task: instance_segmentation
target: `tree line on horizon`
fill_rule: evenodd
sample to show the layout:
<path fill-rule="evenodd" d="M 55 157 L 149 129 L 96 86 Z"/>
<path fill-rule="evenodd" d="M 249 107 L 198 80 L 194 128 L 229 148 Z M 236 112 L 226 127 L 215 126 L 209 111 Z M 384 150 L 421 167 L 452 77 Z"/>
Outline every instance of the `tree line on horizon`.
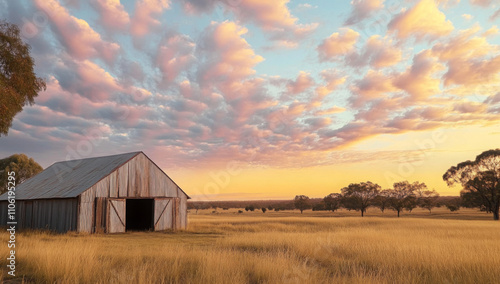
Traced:
<path fill-rule="evenodd" d="M 360 211 L 362 217 L 368 207 L 376 206 L 383 212 L 387 207 L 398 212 L 398 218 L 403 210 L 411 211 L 418 206 L 430 211 L 437 206 L 439 195 L 435 190 L 428 190 L 425 183 L 403 181 L 394 183 L 393 189 L 381 190 L 380 185 L 369 182 L 353 183 L 341 189 L 341 193 L 332 193 L 323 198 L 324 209 L 334 211 L 342 207 L 351 210 Z M 493 214 L 493 220 L 499 220 L 500 198 L 500 149 L 492 149 L 479 154 L 474 161 L 468 160 L 451 167 L 446 171 L 442 178 L 450 187 L 459 184 L 463 187 L 460 193 L 460 202 L 446 204 L 451 211 L 459 210 L 460 206 L 479 209 Z M 294 207 L 302 211 L 310 208 L 309 197 L 302 195 L 297 195 L 294 200 Z"/>
<path fill-rule="evenodd" d="M 430 213 L 433 208 L 437 207 L 439 195 L 435 190 L 428 190 L 425 183 L 403 181 L 394 183 L 393 189 L 381 189 L 380 185 L 367 181 L 368 182 L 353 183 L 348 186 L 341 189 L 341 193 L 331 193 L 323 198 L 321 202 L 313 207 L 308 196 L 302 195 L 297 195 L 294 199 L 295 208 L 301 211 L 311 208 L 316 211 L 324 210 L 334 212 L 341 208 L 351 210 L 360 211 L 362 218 L 369 207 L 377 207 L 383 212 L 387 209 L 391 209 L 397 212 L 398 218 L 403 210 L 411 211 L 417 207 L 429 210 Z M 450 202 L 449 209 L 455 211 L 455 208 Z"/>

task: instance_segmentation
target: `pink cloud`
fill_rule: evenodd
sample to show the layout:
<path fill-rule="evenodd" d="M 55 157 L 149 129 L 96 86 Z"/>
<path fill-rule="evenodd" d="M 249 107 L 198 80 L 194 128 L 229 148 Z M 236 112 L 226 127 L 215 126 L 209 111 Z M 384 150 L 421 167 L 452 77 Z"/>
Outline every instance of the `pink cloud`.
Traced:
<path fill-rule="evenodd" d="M 174 34 L 164 38 L 158 49 L 155 62 L 159 67 L 162 72 L 163 80 L 164 83 L 169 83 L 174 81 L 180 73 L 186 70 L 195 60 L 194 52 L 195 44 L 187 35 Z"/>
<path fill-rule="evenodd" d="M 444 66 L 437 61 L 437 59 L 432 56 L 432 52 L 429 50 L 425 50 L 414 56 L 412 65 L 404 72 L 398 75 L 394 80 L 394 85 L 399 88 L 407 92 L 410 96 L 411 100 L 415 100 L 417 101 L 425 99 L 433 95 L 439 94 L 441 91 L 440 86 L 441 80 L 436 75 L 437 72 L 444 70 Z"/>
<path fill-rule="evenodd" d="M 297 78 L 293 81 L 291 79 L 287 85 L 287 87 L 288 93 L 293 94 L 298 94 L 304 92 L 315 84 L 313 79 L 310 75 L 310 74 L 303 71 L 300 71 L 300 72 Z"/>
<path fill-rule="evenodd" d="M 304 24 L 298 24 L 298 19 L 291 14 L 287 6 L 289 0 L 261 1 L 263 0 L 240 0 L 237 5 L 227 5 L 227 8 L 232 11 L 241 22 L 245 23 L 250 22 L 254 22 L 265 31 L 270 33 L 272 39 L 279 41 L 295 42 L 309 35 L 318 27 L 318 23 Z M 226 3 L 231 1 L 225 1 Z"/>
<path fill-rule="evenodd" d="M 450 34 L 454 28 L 452 22 L 446 19 L 446 15 L 439 10 L 437 3 L 433 0 L 420 0 L 416 5 L 408 10 L 404 10 L 399 14 L 394 17 L 388 25 L 389 31 L 395 33 L 399 39 L 406 39 L 411 37 L 415 37 L 419 41 L 426 39 L 432 40 Z"/>
<path fill-rule="evenodd" d="M 474 5 L 485 7 L 485 8 L 490 7 L 493 2 L 493 0 L 470 0 L 470 3 Z"/>
<path fill-rule="evenodd" d="M 69 14 L 68 10 L 62 6 L 55 0 L 36 0 L 35 2 L 38 8 L 46 12 L 49 16 L 54 28 L 56 35 L 65 47 L 69 54 L 80 60 L 83 60 L 95 57 L 100 57 L 109 63 L 113 61 L 120 49 L 118 44 L 109 42 L 102 40 L 100 35 L 92 29 L 86 21 L 75 17 Z"/>
<path fill-rule="evenodd" d="M 383 8 L 384 6 L 383 4 L 384 0 L 351 0 L 352 10 L 348 18 L 345 22 L 345 25 L 352 25 L 357 23 L 371 16 L 375 12 Z"/>
<path fill-rule="evenodd" d="M 370 37 L 367 41 L 365 46 L 360 53 L 354 52 L 350 54 L 346 57 L 347 63 L 352 66 L 357 67 L 368 65 L 375 68 L 380 68 L 392 66 L 396 64 L 401 61 L 402 55 L 402 51 L 400 47 L 393 45 L 391 40 L 386 38 L 382 39 L 377 35 L 375 35 Z"/>
<path fill-rule="evenodd" d="M 226 21 L 221 23 L 212 23 L 206 30 L 199 51 L 204 61 L 199 71 L 200 81 L 202 85 L 211 84 L 219 84 L 220 87 L 231 87 L 232 84 L 249 76 L 255 74 L 253 67 L 264 59 L 255 53 L 248 43 L 242 36 L 249 31 L 245 28 L 240 26 L 233 22 Z"/>
<path fill-rule="evenodd" d="M 356 95 L 353 99 L 354 106 L 361 106 L 365 102 L 373 99 L 386 97 L 392 92 L 397 90 L 394 86 L 391 77 L 379 71 L 369 70 L 364 78 L 355 82 L 354 86 L 351 87 L 352 91 Z"/>
<path fill-rule="evenodd" d="M 136 126 L 140 119 L 152 119 L 155 115 L 155 111 L 149 107 L 123 103 L 122 104 L 109 100 L 100 100 L 98 101 L 92 100 L 82 94 L 74 93 L 62 88 L 59 81 L 52 76 L 47 83 L 47 91 L 41 93 L 36 100 L 37 104 L 45 107 L 57 113 L 63 113 L 68 117 L 79 117 L 95 124 L 109 123 L 113 125 L 113 128 L 121 126 L 131 127 Z"/>
<path fill-rule="evenodd" d="M 493 22 L 498 18 L 500 17 L 500 8 L 490 16 L 489 20 Z"/>
<path fill-rule="evenodd" d="M 490 44 L 484 36 L 477 35 L 480 30 L 479 26 L 474 27 L 460 32 L 457 36 L 453 37 L 446 42 L 436 44 L 431 51 L 438 57 L 440 61 L 446 63 L 448 69 L 443 77 L 445 86 L 456 85 L 466 85 L 495 84 L 500 79 L 499 75 L 500 69 L 500 58 L 498 46 Z"/>
<path fill-rule="evenodd" d="M 336 106 L 329 108 L 330 109 L 316 111 L 315 114 L 315 115 L 320 116 L 325 115 L 329 115 L 334 114 L 341 113 L 346 111 L 346 108 Z"/>
<path fill-rule="evenodd" d="M 331 35 L 320 44 L 317 48 L 319 56 L 320 61 L 324 61 L 333 60 L 339 56 L 348 54 L 354 50 L 357 41 L 359 37 L 359 33 L 351 29 L 347 28 L 341 28 L 340 32 L 336 32 Z"/>
<path fill-rule="evenodd" d="M 135 13 L 131 21 L 131 27 L 130 31 L 133 35 L 138 37 L 143 36 L 150 32 L 150 30 L 159 26 L 160 22 L 157 18 L 161 15 L 164 10 L 170 7 L 170 0 L 140 0 L 136 2 L 135 9 Z"/>
<path fill-rule="evenodd" d="M 120 2 L 120 0 L 91 0 L 91 5 L 95 7 L 99 14 L 99 20 L 103 25 L 109 29 L 119 31 L 124 31 L 130 22 L 130 18 L 124 7 Z"/>

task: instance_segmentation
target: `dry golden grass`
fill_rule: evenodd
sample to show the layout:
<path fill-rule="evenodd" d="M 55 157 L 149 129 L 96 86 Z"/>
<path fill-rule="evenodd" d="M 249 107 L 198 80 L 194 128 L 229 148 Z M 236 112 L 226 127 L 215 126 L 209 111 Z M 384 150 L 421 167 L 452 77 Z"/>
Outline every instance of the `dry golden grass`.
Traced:
<path fill-rule="evenodd" d="M 41 283 L 265 283 L 498 283 L 500 276 L 500 223 L 490 220 L 491 216 L 471 210 L 462 210 L 458 213 L 450 213 L 439 209 L 433 215 L 417 210 L 411 217 L 393 218 L 394 212 L 378 213 L 373 209 L 365 218 L 357 217 L 357 212 L 306 212 L 302 215 L 295 212 L 255 212 L 239 214 L 229 210 L 219 214 L 212 214 L 208 211 L 189 214 L 189 230 L 175 233 L 143 232 L 109 235 L 89 235 L 72 233 L 61 235 L 38 232 L 23 232 L 18 235 L 17 260 L 17 280 Z M 0 253 L 7 256 L 7 234 L 1 233 L 0 238 Z M 4 268 L 1 275 L 4 280 L 9 279 Z M 335 214 L 343 218 L 329 218 Z"/>

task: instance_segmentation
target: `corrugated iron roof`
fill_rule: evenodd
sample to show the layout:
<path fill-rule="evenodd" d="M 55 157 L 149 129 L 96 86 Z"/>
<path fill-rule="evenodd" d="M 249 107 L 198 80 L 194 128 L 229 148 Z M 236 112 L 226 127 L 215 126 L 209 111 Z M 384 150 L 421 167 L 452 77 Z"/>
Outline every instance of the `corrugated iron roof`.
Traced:
<path fill-rule="evenodd" d="M 40 173 L 17 186 L 15 191 L 17 200 L 41 199 L 54 198 L 72 198 L 76 197 L 86 190 L 111 173 L 117 168 L 125 163 L 141 152 L 132 152 L 123 154 L 60 162 L 55 163 Z M 0 196 L 0 200 L 7 200 L 7 193 Z"/>

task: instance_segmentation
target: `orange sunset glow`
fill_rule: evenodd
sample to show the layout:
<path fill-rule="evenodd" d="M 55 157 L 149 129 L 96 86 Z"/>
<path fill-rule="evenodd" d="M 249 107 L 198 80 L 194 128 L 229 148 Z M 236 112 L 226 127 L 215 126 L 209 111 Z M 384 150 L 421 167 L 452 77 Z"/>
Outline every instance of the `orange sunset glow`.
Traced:
<path fill-rule="evenodd" d="M 412 0 L 408 1 L 358 0 L 349 1 L 241 0 L 202 1 L 194 0 L 84 1 L 36 0 L 0 2 L 0 17 L 20 27 L 23 40 L 30 45 L 37 75 L 45 79 L 48 87 L 35 98 L 35 103 L 16 115 L 8 135 L 0 137 L 0 157 L 24 152 L 46 168 L 57 161 L 142 151 L 153 160 L 195 200 L 243 200 L 292 199 L 295 195 L 304 194 L 314 198 L 337 192 L 351 183 L 371 181 L 389 189 L 397 181 L 419 181 L 443 195 L 458 196 L 461 188 L 447 186 L 442 177 L 448 168 L 488 150 L 500 148 L 500 2 L 496 0 Z"/>

